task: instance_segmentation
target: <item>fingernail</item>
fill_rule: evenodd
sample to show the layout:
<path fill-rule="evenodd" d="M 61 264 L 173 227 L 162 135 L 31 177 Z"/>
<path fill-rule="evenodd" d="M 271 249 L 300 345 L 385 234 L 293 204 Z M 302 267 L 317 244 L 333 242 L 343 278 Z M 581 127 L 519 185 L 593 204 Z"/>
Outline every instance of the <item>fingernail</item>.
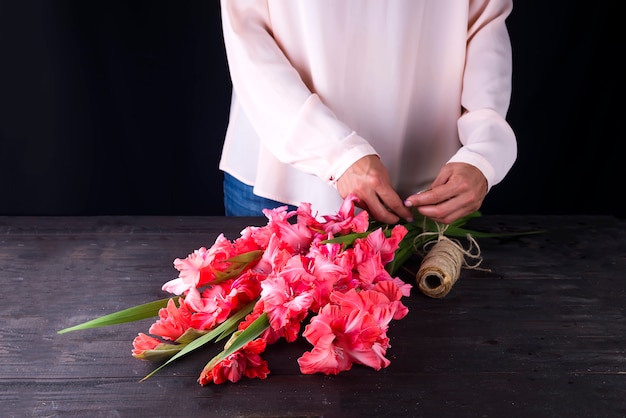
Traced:
<path fill-rule="evenodd" d="M 413 203 L 409 200 L 405 200 L 404 203 L 405 207 L 412 207 L 413 205 Z"/>

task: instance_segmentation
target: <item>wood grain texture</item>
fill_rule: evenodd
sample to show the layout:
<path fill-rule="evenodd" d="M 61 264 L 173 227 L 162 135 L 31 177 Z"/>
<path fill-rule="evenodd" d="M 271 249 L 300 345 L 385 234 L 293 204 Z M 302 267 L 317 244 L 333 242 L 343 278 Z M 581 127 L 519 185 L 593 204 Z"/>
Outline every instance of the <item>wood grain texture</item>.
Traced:
<path fill-rule="evenodd" d="M 197 351 L 162 370 L 142 384 L 138 381 L 154 369 L 154 364 L 131 358 L 132 339 L 139 332 L 146 332 L 153 320 L 59 335 L 55 331 L 101 315 L 166 296 L 159 287 L 176 275 L 172 262 L 199 247 L 210 246 L 221 232 L 233 240 L 246 225 L 264 225 L 264 218 L 181 217 L 0 217 L 0 281 L 4 290 L 0 297 L 0 417 L 141 417 L 218 416 L 222 417 L 481 416 L 487 417 L 626 416 L 626 223 L 615 218 L 598 216 L 507 216 L 486 216 L 472 221 L 471 228 L 492 231 L 519 231 L 545 228 L 546 233 L 510 239 L 479 239 L 485 271 L 465 270 L 446 298 L 433 299 L 420 294 L 414 279 L 420 260 L 416 256 L 400 272 L 401 277 L 415 286 L 406 303 L 410 310 L 407 317 L 390 325 L 389 367 L 378 372 L 358 366 L 337 376 L 300 375 L 296 359 L 310 347 L 306 341 L 273 344 L 264 355 L 272 372 L 266 380 L 245 379 L 235 384 L 199 386 L 196 380 L 204 364 L 222 347 L 218 345 Z"/>

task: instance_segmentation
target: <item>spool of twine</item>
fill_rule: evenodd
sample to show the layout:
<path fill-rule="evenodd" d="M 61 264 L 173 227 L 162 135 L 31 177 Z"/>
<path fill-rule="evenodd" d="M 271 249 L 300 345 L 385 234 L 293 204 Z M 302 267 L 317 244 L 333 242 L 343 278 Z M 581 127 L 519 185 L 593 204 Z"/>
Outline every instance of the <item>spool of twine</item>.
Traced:
<path fill-rule="evenodd" d="M 434 298 L 442 298 L 446 296 L 460 277 L 462 267 L 477 268 L 482 261 L 478 245 L 471 235 L 468 235 L 469 245 L 469 249 L 465 250 L 458 241 L 450 239 L 444 235 L 445 227 L 439 227 L 438 240 L 427 242 L 424 247 L 424 251 L 429 244 L 433 244 L 424 257 L 417 273 L 416 278 L 420 291 L 427 296 Z M 466 260 L 466 256 L 478 261 L 470 266 Z M 471 252 L 474 247 L 476 252 Z"/>
<path fill-rule="evenodd" d="M 418 288 L 425 294 L 433 298 L 441 298 L 447 295 L 460 276 L 460 272 L 464 259 L 464 253 L 460 251 L 457 244 L 446 238 L 438 240 L 427 253 L 422 262 L 418 271 L 417 276 Z"/>

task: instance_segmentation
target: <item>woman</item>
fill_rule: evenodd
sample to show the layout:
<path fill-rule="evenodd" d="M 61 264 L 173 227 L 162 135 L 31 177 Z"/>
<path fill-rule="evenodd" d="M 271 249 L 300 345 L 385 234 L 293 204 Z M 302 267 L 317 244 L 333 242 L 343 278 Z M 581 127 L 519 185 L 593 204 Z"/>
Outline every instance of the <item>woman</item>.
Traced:
<path fill-rule="evenodd" d="M 336 213 L 344 197 L 351 193 L 359 198 L 358 205 L 382 222 L 392 223 L 411 218 L 411 207 L 439 222 L 449 223 L 480 208 L 488 191 L 505 177 L 517 157 L 516 137 L 506 120 L 511 91 L 511 48 L 505 20 L 512 10 L 512 0 L 317 0 L 221 0 L 223 34 L 233 87 L 230 117 L 219 168 L 225 172 L 225 203 L 227 215 L 261 215 L 261 208 L 309 202 L 318 213 Z"/>

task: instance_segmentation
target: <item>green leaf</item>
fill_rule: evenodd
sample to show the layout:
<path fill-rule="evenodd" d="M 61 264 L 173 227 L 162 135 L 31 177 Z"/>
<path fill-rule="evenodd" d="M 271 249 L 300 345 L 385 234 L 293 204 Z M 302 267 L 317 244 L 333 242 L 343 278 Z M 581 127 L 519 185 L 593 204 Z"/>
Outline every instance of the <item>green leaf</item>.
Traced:
<path fill-rule="evenodd" d="M 164 343 L 151 350 L 144 350 L 141 354 L 135 355 L 133 353 L 133 357 L 138 359 L 145 360 L 154 361 L 152 362 L 164 361 L 170 358 L 183 349 L 185 345 L 166 344 Z"/>
<path fill-rule="evenodd" d="M 210 331 L 204 330 L 198 330 L 193 328 L 189 328 L 178 338 L 176 339 L 174 343 L 162 343 L 158 345 L 153 349 L 149 350 L 145 350 L 139 354 L 133 354 L 133 357 L 138 359 L 147 360 L 155 362 L 165 361 L 172 357 L 185 348 L 190 343 L 203 335 L 207 334 Z"/>
<path fill-rule="evenodd" d="M 263 313 L 252 323 L 237 336 L 225 350 L 223 354 L 222 358 L 227 356 L 233 353 L 243 347 L 247 343 L 253 340 L 259 336 L 263 332 L 270 327 L 269 320 L 266 313 Z"/>
<path fill-rule="evenodd" d="M 63 334 L 72 331 L 81 330 L 100 327 L 120 324 L 148 318 L 158 315 L 158 311 L 162 308 L 166 307 L 170 298 L 169 298 L 159 300 L 136 306 L 119 311 L 70 327 L 57 331 L 58 334 Z M 176 302 L 178 298 L 174 298 Z"/>
<path fill-rule="evenodd" d="M 240 321 L 249 313 L 253 310 L 256 301 L 254 301 L 230 317 L 216 328 L 194 340 L 188 344 L 181 350 L 164 363 L 140 380 L 142 381 L 146 380 L 168 364 L 215 339 L 218 341 L 228 335 L 232 334 L 237 328 Z"/>
<path fill-rule="evenodd" d="M 224 350 L 211 359 L 205 366 L 203 370 L 210 370 L 220 361 L 229 355 L 232 354 L 243 347 L 244 345 L 258 337 L 262 332 L 269 328 L 270 324 L 266 313 L 263 313 L 252 323 L 244 330 L 235 332 L 225 346 Z"/>
<path fill-rule="evenodd" d="M 542 230 L 538 230 L 519 232 L 501 232 L 497 233 L 493 232 L 485 232 L 470 230 L 462 228 L 449 227 L 445 232 L 444 235 L 448 236 L 457 237 L 466 237 L 468 234 L 475 238 L 487 238 L 510 237 L 515 237 L 520 236 L 537 234 L 546 232 Z"/>
<path fill-rule="evenodd" d="M 181 344 L 187 344 L 208 333 L 210 331 L 204 330 L 200 330 L 192 328 L 188 328 L 182 335 L 176 339 L 176 343 Z"/>
<path fill-rule="evenodd" d="M 384 267 L 393 277 L 399 269 L 416 251 L 424 246 L 428 242 L 438 238 L 440 225 L 418 213 L 414 211 L 414 222 L 402 224 L 409 230 L 399 245 L 394 255 L 394 259 Z M 442 234 L 448 237 L 462 238 L 470 236 L 473 238 L 488 238 L 511 237 L 535 234 L 544 232 L 540 230 L 521 232 L 509 232 L 497 233 L 476 231 L 464 228 L 462 227 L 471 219 L 482 216 L 479 211 L 475 211 L 453 222 L 446 227 Z"/>
<path fill-rule="evenodd" d="M 344 247 L 348 247 L 352 245 L 357 239 L 367 237 L 373 230 L 369 230 L 361 233 L 354 233 L 342 235 L 331 239 L 323 240 L 322 243 L 324 244 L 331 243 L 335 243 L 344 244 Z"/>

